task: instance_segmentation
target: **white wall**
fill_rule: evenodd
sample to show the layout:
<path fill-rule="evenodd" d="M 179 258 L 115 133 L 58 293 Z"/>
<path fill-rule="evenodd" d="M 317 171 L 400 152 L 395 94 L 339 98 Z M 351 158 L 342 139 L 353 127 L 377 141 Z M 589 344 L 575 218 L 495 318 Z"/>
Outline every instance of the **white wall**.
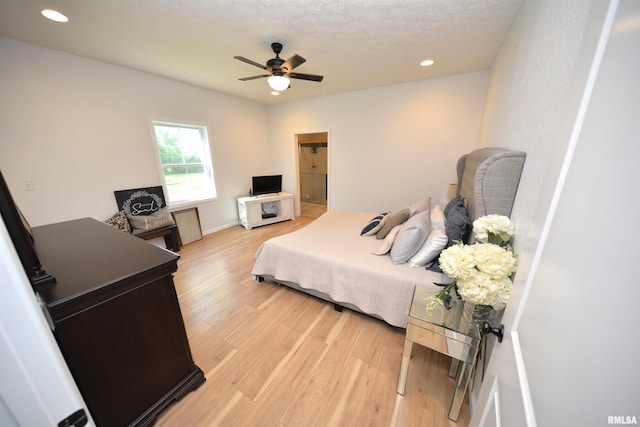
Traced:
<path fill-rule="evenodd" d="M 573 126 L 596 46 L 608 1 L 578 1 L 534 0 L 525 2 L 492 68 L 477 146 L 499 146 L 525 151 L 527 156 L 512 214 L 516 227 L 515 248 L 519 255 L 518 278 L 528 276 L 531 259 L 536 248 L 570 139 Z M 517 279 L 514 292 L 519 292 Z"/>
<path fill-rule="evenodd" d="M 597 22 L 589 22 L 590 1 L 546 0 L 525 1 L 492 68 L 477 146 L 499 146 L 525 151 L 527 155 L 511 217 L 516 225 L 515 249 L 519 257 L 518 279 L 526 278 L 538 243 L 569 142 L 571 132 L 595 48 L 602 18 L 606 9 L 606 2 L 596 2 L 602 9 Z M 519 293 L 523 282 L 515 281 L 514 293 Z"/>
<path fill-rule="evenodd" d="M 160 185 L 160 176 L 155 160 L 150 123 L 151 119 L 203 124 L 208 126 L 218 190 L 218 200 L 198 204 L 204 234 L 238 223 L 235 197 L 247 194 L 251 175 L 283 173 L 285 191 L 296 193 L 296 158 L 295 133 L 329 131 L 330 208 L 376 211 L 398 209 L 425 195 L 432 195 L 436 204 L 445 200 L 447 184 L 455 180 L 455 162 L 459 156 L 475 147 L 488 78 L 488 71 L 427 80 L 270 107 L 262 106 L 233 97 L 148 74 L 0 37 L 0 93 L 4 94 L 0 108 L 0 167 L 17 202 L 33 226 L 88 216 L 103 220 L 116 211 L 113 190 Z M 36 191 L 23 191 L 24 180 L 33 180 Z"/>
<path fill-rule="evenodd" d="M 527 278 L 531 272 L 532 263 L 549 210 L 571 136 L 605 14 L 608 2 L 600 1 L 537 0 L 525 2 L 492 68 L 484 111 L 477 146 L 500 146 L 526 151 L 527 157 L 512 215 L 516 228 L 515 248 L 519 258 L 519 266 L 510 303 L 517 305 Z M 574 224 L 587 232 L 591 224 L 582 224 L 578 214 Z M 602 198 L 603 194 L 594 194 L 594 201 Z M 508 393 L 519 393 L 515 382 L 516 389 L 509 389 Z M 506 319 L 512 315 L 507 307 Z M 615 105 L 610 109 L 615 115 Z"/>
<path fill-rule="evenodd" d="M 519 238 L 526 232 L 536 239 L 546 214 L 568 142 L 577 107 L 588 70 L 588 64 L 578 63 L 580 50 L 586 42 L 588 52 L 594 52 L 597 35 L 585 33 L 588 26 L 587 19 L 591 1 L 536 1 L 525 2 L 492 68 L 487 97 L 477 146 L 500 146 L 526 151 L 527 157 L 512 217 L 516 219 L 521 227 Z"/>
<path fill-rule="evenodd" d="M 575 150 L 571 154 L 557 207 L 518 330 L 538 425 L 578 425 L 586 427 L 616 424 L 608 418 L 622 416 L 623 422 L 637 424 L 640 414 L 640 374 L 637 339 L 640 317 L 636 302 L 640 299 L 640 289 L 637 285 L 637 265 L 640 258 L 640 224 L 637 220 L 625 221 L 615 206 L 622 205 L 625 211 L 637 213 L 640 209 L 638 196 L 640 147 L 640 5 L 637 0 L 620 0 L 610 34 L 606 26 L 603 35 L 608 37 L 596 78 L 585 87 L 587 104 L 574 137 Z M 597 0 L 592 9 L 601 15 L 608 2 Z M 603 202 L 593 201 L 603 195 Z M 611 232 L 623 223 L 618 232 Z"/>
<path fill-rule="evenodd" d="M 268 161 L 266 107 L 208 90 L 124 68 L 0 37 L 0 167 L 16 201 L 33 226 L 90 216 L 102 221 L 117 210 L 113 190 L 160 185 L 161 179 L 155 158 L 150 123 L 151 119 L 201 124 L 208 126 L 218 192 L 217 200 L 198 204 L 202 230 L 206 233 L 237 223 L 236 197 L 247 194 L 253 172 L 266 168 Z M 33 179 L 36 191 L 23 191 L 22 181 Z"/>
<path fill-rule="evenodd" d="M 270 143 L 274 154 L 271 173 L 283 173 L 283 186 L 290 192 L 296 192 L 296 160 L 295 134 L 325 131 L 329 132 L 329 208 L 359 210 L 373 212 L 399 209 L 426 195 L 432 196 L 432 204 L 441 203 L 446 200 L 447 185 L 456 179 L 455 165 L 459 156 L 475 148 L 488 78 L 488 71 L 471 73 L 355 92 L 274 106 L 269 107 Z"/>

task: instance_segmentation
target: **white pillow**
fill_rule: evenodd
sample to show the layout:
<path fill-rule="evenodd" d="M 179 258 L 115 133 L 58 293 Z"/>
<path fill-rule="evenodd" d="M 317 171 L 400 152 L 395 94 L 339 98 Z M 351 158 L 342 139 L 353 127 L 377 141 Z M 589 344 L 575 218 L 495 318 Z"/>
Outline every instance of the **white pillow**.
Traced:
<path fill-rule="evenodd" d="M 430 217 L 431 223 L 431 228 L 432 230 L 445 227 L 446 219 L 445 221 L 445 216 L 442 210 L 439 205 L 437 205 L 431 209 L 431 213 Z"/>
<path fill-rule="evenodd" d="M 427 238 L 430 231 L 430 211 L 422 211 L 414 215 L 402 225 L 396 236 L 390 253 L 393 264 L 402 264 L 408 261 L 421 247 Z"/>
<path fill-rule="evenodd" d="M 380 246 L 376 251 L 372 252 L 372 254 L 377 255 L 383 255 L 387 254 L 390 250 L 393 244 L 395 238 L 401 226 L 397 225 L 397 226 L 393 227 L 387 235 L 382 242 Z"/>
<path fill-rule="evenodd" d="M 444 227 L 440 227 L 432 230 L 429 234 L 426 241 L 416 254 L 411 257 L 408 262 L 412 267 L 419 267 L 424 266 L 436 258 L 446 246 L 448 242 L 448 238 Z"/>

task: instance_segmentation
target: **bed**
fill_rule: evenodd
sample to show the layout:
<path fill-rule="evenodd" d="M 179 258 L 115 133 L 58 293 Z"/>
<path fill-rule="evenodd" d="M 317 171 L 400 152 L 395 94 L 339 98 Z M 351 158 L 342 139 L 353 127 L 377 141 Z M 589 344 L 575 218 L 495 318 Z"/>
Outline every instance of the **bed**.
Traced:
<path fill-rule="evenodd" d="M 413 202 L 409 207 L 387 214 L 383 225 L 388 229 L 398 214 L 410 209 L 409 218 L 383 238 L 374 234 L 361 236 L 364 228 L 381 214 L 352 211 L 330 210 L 302 229 L 267 240 L 258 250 L 252 272 L 253 277 L 260 281 L 265 280 L 282 284 L 335 304 L 337 309 L 348 308 L 380 319 L 395 327 L 406 328 L 409 311 L 415 287 L 420 286 L 439 290 L 433 283 L 445 283 L 451 281 L 429 262 L 425 265 L 401 261 L 405 258 L 383 251 L 398 244 L 410 221 L 421 218 L 422 228 L 428 227 L 423 243 L 434 234 L 439 210 L 446 213 L 446 227 L 437 231 L 450 237 L 453 230 L 461 227 L 460 218 L 450 216 L 456 202 L 467 215 L 464 233 L 466 239 L 473 220 L 488 213 L 510 216 L 525 158 L 524 152 L 488 147 L 475 150 L 461 157 L 457 163 L 458 184 L 456 197 L 443 208 L 430 206 L 430 199 Z M 378 224 L 375 229 L 381 232 L 382 227 Z"/>

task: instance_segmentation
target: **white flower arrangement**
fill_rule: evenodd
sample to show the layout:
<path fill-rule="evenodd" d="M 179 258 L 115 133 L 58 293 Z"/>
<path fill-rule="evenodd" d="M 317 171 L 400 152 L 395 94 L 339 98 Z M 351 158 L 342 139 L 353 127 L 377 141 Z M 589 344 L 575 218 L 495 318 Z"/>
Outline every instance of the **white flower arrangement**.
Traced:
<path fill-rule="evenodd" d="M 508 245 L 513 238 L 515 230 L 514 224 L 512 222 L 508 217 L 495 214 L 490 214 L 476 219 L 473 223 L 473 230 L 476 240 L 480 242 L 497 244 L 501 246 Z"/>
<path fill-rule="evenodd" d="M 447 307 L 451 300 L 460 297 L 464 300 L 476 304 L 488 305 L 497 310 L 503 309 L 508 301 L 512 286 L 511 278 L 517 268 L 517 263 L 510 244 L 514 234 L 514 225 L 508 217 L 499 215 L 488 215 L 477 219 L 473 224 L 473 230 L 477 243 L 468 246 L 459 241 L 440 253 L 440 269 L 454 281 L 449 284 L 438 284 L 445 288 L 436 295 Z"/>

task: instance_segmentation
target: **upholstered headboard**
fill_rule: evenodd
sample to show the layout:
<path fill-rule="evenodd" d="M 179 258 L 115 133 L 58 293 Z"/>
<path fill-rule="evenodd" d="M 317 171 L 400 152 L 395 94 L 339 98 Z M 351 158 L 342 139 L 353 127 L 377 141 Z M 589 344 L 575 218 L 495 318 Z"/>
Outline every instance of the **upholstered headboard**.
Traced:
<path fill-rule="evenodd" d="M 456 193 L 464 198 L 469 217 L 472 221 L 484 215 L 495 214 L 510 216 L 517 190 L 526 155 L 524 152 L 491 147 L 477 149 L 459 158 L 457 165 L 458 185 Z"/>

